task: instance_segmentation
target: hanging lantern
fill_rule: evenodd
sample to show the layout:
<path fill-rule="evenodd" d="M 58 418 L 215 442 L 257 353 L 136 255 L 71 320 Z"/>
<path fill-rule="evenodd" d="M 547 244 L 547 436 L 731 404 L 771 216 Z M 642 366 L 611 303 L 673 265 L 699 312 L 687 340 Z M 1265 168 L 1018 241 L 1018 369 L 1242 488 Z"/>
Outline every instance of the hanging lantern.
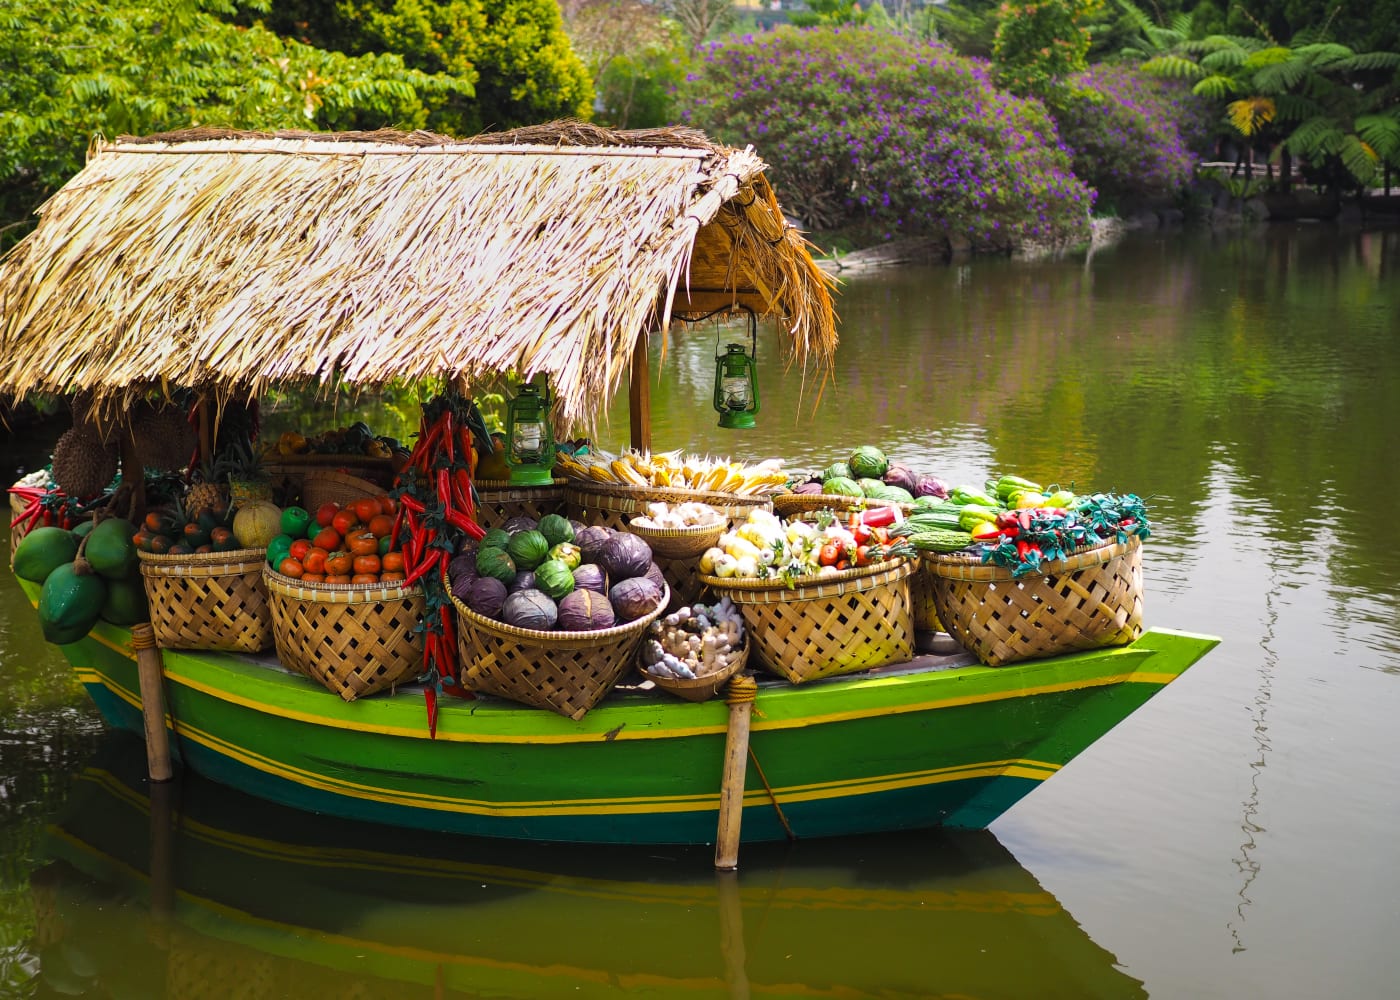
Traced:
<path fill-rule="evenodd" d="M 751 341 L 751 347 L 747 352 L 742 344 L 728 344 L 724 354 L 716 354 L 716 369 L 713 402 L 714 409 L 719 413 L 719 427 L 731 429 L 752 429 L 755 425 L 754 415 L 759 411 L 759 400 L 756 363 L 756 316 L 749 310 Z"/>
<path fill-rule="evenodd" d="M 532 383 L 520 386 L 516 394 L 508 403 L 506 417 L 506 461 L 510 468 L 509 482 L 513 485 L 551 485 L 556 453 L 550 418 L 551 397 L 546 384 L 544 390 Z"/>

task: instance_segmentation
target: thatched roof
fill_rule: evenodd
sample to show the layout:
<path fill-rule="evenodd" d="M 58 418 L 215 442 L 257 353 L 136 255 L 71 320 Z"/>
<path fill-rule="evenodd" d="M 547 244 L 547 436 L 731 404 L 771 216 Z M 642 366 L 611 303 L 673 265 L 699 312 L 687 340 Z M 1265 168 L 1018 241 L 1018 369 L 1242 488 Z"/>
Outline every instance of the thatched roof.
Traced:
<path fill-rule="evenodd" d="M 837 342 L 828 278 L 813 264 L 804 238 L 786 224 L 755 152 L 716 146 L 691 129 L 615 132 L 576 123 L 557 124 L 460 140 L 424 133 L 246 133 L 198 129 L 98 145 L 85 168 L 43 206 L 36 229 L 0 263 L 0 392 L 92 390 L 108 399 L 154 385 L 181 385 L 251 395 L 270 385 L 343 382 L 364 385 L 445 375 L 471 387 L 505 372 L 550 374 L 562 424 L 591 424 L 620 385 L 638 338 L 669 318 L 739 301 L 779 321 L 790 361 L 803 368 L 829 366 Z"/>

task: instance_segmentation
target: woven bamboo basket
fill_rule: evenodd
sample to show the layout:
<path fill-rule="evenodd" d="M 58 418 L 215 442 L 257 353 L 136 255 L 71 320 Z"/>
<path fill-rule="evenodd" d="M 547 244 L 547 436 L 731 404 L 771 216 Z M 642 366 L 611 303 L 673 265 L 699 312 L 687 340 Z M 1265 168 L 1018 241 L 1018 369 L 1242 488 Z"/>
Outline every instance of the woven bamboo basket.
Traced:
<path fill-rule="evenodd" d="M 423 633 L 417 628 L 425 611 L 425 598 L 421 587 L 306 584 L 264 567 L 278 655 L 284 665 L 317 681 L 348 702 L 386 690 L 421 674 L 424 649 Z"/>
<path fill-rule="evenodd" d="M 266 561 L 264 549 L 244 549 L 228 552 L 185 555 L 161 555 L 137 552 L 157 646 L 170 649 L 203 649 L 255 653 L 273 647 L 272 614 L 261 572 Z"/>
<path fill-rule="evenodd" d="M 728 595 L 741 609 L 747 634 L 762 665 L 795 684 L 828 676 L 849 673 L 909 660 L 913 656 L 914 636 L 908 580 L 914 569 L 914 560 L 898 559 L 827 576 L 798 579 L 791 590 L 781 581 L 701 576 L 702 582 L 717 592 Z"/>
<path fill-rule="evenodd" d="M 911 576 L 909 581 L 912 619 L 915 631 L 936 632 L 945 630 L 938 618 L 937 609 L 933 593 L 933 575 L 928 563 L 932 553 L 921 553 L 916 570 Z"/>
<path fill-rule="evenodd" d="M 478 498 L 477 522 L 486 528 L 503 526 L 511 518 L 525 516 L 538 520 L 548 514 L 563 514 L 565 503 L 564 479 L 557 478 L 552 486 L 514 486 L 503 480 L 479 480 L 475 482 Z"/>
<path fill-rule="evenodd" d="M 937 614 L 946 631 L 984 664 L 996 666 L 1034 658 L 1133 642 L 1143 632 L 1141 540 L 1133 536 L 1123 543 L 1115 542 L 1080 550 L 1066 559 L 1044 564 L 1041 573 L 1014 579 L 1010 571 L 996 565 L 984 565 L 973 556 L 951 555 L 926 556 Z"/>
<path fill-rule="evenodd" d="M 578 632 L 543 631 L 518 628 L 475 613 L 455 597 L 451 598 L 458 615 L 458 639 L 463 685 L 474 692 L 491 694 L 534 707 L 548 709 L 575 721 L 584 717 L 633 666 L 635 653 L 648 625 L 662 613 L 670 596 L 668 591 L 652 613 L 612 629 Z"/>
<path fill-rule="evenodd" d="M 302 506 L 313 513 L 324 504 L 333 502 L 342 507 L 358 499 L 378 497 L 386 492 L 385 488 L 376 482 L 333 469 L 314 469 L 305 474 L 301 490 Z"/>
<path fill-rule="evenodd" d="M 651 674 L 639 664 L 638 671 L 644 679 L 652 682 L 657 688 L 692 702 L 700 702 L 712 698 L 722 690 L 730 678 L 743 670 L 746 665 L 751 644 L 746 639 L 737 656 L 721 671 L 692 679 L 663 677 Z"/>
<path fill-rule="evenodd" d="M 264 461 L 263 468 L 274 486 L 299 496 L 302 492 L 306 475 L 314 471 L 340 471 L 353 476 L 375 482 L 386 488 L 393 482 L 393 463 L 391 459 L 345 454 L 306 454 L 293 456 L 282 456 Z"/>
<path fill-rule="evenodd" d="M 635 516 L 628 524 L 625 530 L 637 535 L 647 541 L 655 555 L 672 559 L 688 559 L 694 562 L 707 549 L 715 545 L 728 527 L 728 519 L 722 519 L 716 523 L 682 528 L 658 528 L 635 524 Z"/>
<path fill-rule="evenodd" d="M 898 506 L 906 515 L 914 509 L 911 504 L 880 500 L 872 498 L 822 494 L 804 494 L 788 492 L 777 494 L 772 497 L 772 507 L 775 513 L 784 518 L 825 509 L 837 511 L 863 510 L 870 507 L 885 506 Z"/>
<path fill-rule="evenodd" d="M 735 522 L 745 521 L 753 508 L 773 509 L 769 496 L 741 496 L 737 494 L 653 487 L 641 487 L 616 484 L 585 484 L 572 480 L 565 488 L 566 514 L 587 524 L 599 524 L 621 530 L 631 530 L 630 523 L 632 517 L 647 513 L 646 504 L 658 501 L 673 503 L 692 501 L 704 503 L 716 508 L 720 514 Z"/>

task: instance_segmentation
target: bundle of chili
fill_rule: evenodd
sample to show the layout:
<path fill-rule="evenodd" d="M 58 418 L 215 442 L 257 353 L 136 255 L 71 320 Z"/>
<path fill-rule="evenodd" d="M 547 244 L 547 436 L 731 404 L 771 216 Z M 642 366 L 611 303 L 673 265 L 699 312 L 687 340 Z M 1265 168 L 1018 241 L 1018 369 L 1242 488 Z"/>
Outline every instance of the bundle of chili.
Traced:
<path fill-rule="evenodd" d="M 448 562 L 465 538 L 480 540 L 486 532 L 477 521 L 473 481 L 477 443 L 487 448 L 492 446 L 488 428 L 472 400 L 450 391 L 424 403 L 417 441 L 404 468 L 400 471 L 392 494 L 400 506 L 392 534 L 402 546 L 406 566 L 405 587 L 421 583 L 425 596 L 424 637 L 425 698 L 430 734 L 435 738 L 438 696 L 444 692 L 467 698 L 473 697 L 460 683 L 453 609 L 443 575 Z"/>

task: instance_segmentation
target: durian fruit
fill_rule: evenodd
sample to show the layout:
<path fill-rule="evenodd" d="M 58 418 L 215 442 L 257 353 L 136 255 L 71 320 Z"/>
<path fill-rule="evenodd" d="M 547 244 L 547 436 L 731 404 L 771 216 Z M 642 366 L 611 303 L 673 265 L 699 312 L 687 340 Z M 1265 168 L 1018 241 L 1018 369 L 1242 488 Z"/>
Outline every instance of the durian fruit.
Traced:
<path fill-rule="evenodd" d="M 197 434 L 183 413 L 175 406 L 141 402 L 132 409 L 131 430 L 137 453 L 144 467 L 167 471 L 182 471 L 189 462 L 197 443 Z"/>
<path fill-rule="evenodd" d="M 99 494 L 112 480 L 117 473 L 118 457 L 115 451 L 104 445 L 98 432 L 90 424 L 81 424 L 67 430 L 55 444 L 52 461 L 54 480 L 69 497 L 86 498 Z"/>

